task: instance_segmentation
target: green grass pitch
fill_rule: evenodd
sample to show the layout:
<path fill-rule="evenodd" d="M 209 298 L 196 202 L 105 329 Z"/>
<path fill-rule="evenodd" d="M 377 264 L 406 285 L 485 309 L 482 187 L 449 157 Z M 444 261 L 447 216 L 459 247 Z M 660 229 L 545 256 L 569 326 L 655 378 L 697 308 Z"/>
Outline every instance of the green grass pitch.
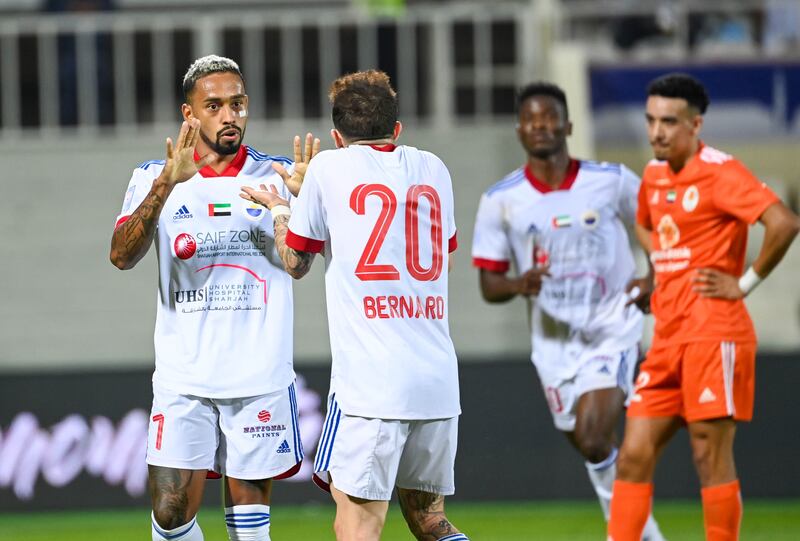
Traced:
<path fill-rule="evenodd" d="M 596 541 L 604 538 L 604 526 L 597 503 L 585 501 L 543 502 L 454 503 L 447 505 L 448 517 L 474 541 Z M 150 538 L 148 509 L 131 510 L 8 514 L 0 514 L 0 541 L 141 541 Z M 746 500 L 741 539 L 749 541 L 797 541 L 800 530 L 800 500 Z M 271 509 L 272 518 L 271 537 L 275 540 L 311 541 L 333 539 L 332 526 L 334 511 L 332 506 L 323 505 L 282 507 L 277 505 Z M 677 541 L 703 541 L 702 516 L 699 502 L 669 502 L 657 501 L 656 516 L 667 538 Z M 198 517 L 207 541 L 227 541 L 221 509 L 204 508 Z M 413 540 L 406 528 L 397 505 L 392 503 L 382 539 L 386 541 Z"/>

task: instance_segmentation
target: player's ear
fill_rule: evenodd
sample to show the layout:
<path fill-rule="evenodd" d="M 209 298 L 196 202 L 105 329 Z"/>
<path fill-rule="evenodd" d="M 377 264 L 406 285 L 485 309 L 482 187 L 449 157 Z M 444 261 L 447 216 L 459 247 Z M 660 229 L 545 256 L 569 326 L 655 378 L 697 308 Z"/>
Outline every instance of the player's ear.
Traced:
<path fill-rule="evenodd" d="M 191 106 L 185 103 L 181 105 L 181 113 L 184 120 L 188 121 L 194 118 L 194 117 Z"/>
<path fill-rule="evenodd" d="M 340 132 L 336 129 L 331 129 L 330 133 L 333 140 L 335 144 L 336 148 L 342 148 L 346 147 L 344 140 Z"/>
<path fill-rule="evenodd" d="M 567 136 L 571 136 L 572 132 L 573 126 L 571 121 L 567 120 L 565 126 L 565 135 Z"/>
<path fill-rule="evenodd" d="M 693 122 L 693 132 L 696 136 L 699 133 L 703 125 L 704 119 L 704 117 L 700 114 L 696 114 L 693 119 L 692 124 Z"/>
<path fill-rule="evenodd" d="M 403 126 L 401 122 L 400 121 L 396 121 L 393 132 L 393 140 L 396 141 L 400 136 L 403 130 Z"/>

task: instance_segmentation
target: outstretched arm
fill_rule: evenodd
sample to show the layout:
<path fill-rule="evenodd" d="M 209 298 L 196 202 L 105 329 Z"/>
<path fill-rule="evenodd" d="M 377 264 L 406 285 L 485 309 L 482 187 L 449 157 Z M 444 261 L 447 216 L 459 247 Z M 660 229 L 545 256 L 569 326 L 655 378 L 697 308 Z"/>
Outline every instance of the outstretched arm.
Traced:
<path fill-rule="evenodd" d="M 160 214 L 169 195 L 176 185 L 187 180 L 196 174 L 198 170 L 212 161 L 216 157 L 212 152 L 197 162 L 194 161 L 194 152 L 200 129 L 200 122 L 196 119 L 183 122 L 177 141 L 174 147 L 171 137 L 166 140 L 166 161 L 165 166 L 158 178 L 154 181 L 150 191 L 143 201 L 127 220 L 116 228 L 112 236 L 110 260 L 118 268 L 124 270 L 133 268 L 147 252 L 152 242 Z"/>
<path fill-rule="evenodd" d="M 288 274 L 294 278 L 299 279 L 306 275 L 310 269 L 315 254 L 310 252 L 297 251 L 287 245 L 285 241 L 288 230 L 289 215 L 278 215 L 274 221 L 274 231 L 276 247 L 286 270 Z"/>
<path fill-rule="evenodd" d="M 271 184 L 268 189 L 263 183 L 260 191 L 246 186 L 242 187 L 241 197 L 266 207 L 272 212 L 274 223 L 274 234 L 275 246 L 288 274 L 294 278 L 299 279 L 306 275 L 310 269 L 315 253 L 298 251 L 290 247 L 286 244 L 290 214 L 288 202 L 280 196 L 276 188 Z"/>

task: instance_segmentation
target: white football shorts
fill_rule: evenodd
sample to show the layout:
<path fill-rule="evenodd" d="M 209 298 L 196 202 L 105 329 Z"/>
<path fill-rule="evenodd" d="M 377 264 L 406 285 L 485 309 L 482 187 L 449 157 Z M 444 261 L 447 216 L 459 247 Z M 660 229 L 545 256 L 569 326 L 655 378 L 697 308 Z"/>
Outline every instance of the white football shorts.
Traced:
<path fill-rule="evenodd" d="M 569 380 L 550 375 L 544 367 L 536 366 L 537 370 L 556 428 L 562 431 L 573 431 L 575 427 L 577 406 L 579 399 L 583 394 L 596 390 L 619 387 L 625 394 L 627 407 L 633 385 L 633 379 L 639 355 L 638 345 L 625 350 L 612 353 L 604 353 L 588 350 L 582 353 L 578 369 L 575 375 Z"/>
<path fill-rule="evenodd" d="M 146 459 L 148 464 L 179 469 L 212 470 L 236 479 L 253 480 L 289 476 L 298 470 L 304 456 L 298 428 L 298 413 L 294 382 L 287 389 L 264 395 L 231 399 L 213 399 L 175 393 L 154 384 L 154 396 L 149 427 Z"/>
<path fill-rule="evenodd" d="M 314 482 L 328 491 L 331 478 L 336 488 L 351 496 L 371 500 L 390 500 L 394 487 L 427 492 L 442 495 L 451 495 L 455 492 L 454 467 L 457 446 L 458 418 L 426 420 L 389 420 L 345 415 L 339 408 L 334 393 L 329 397 L 328 411 L 316 455 Z"/>

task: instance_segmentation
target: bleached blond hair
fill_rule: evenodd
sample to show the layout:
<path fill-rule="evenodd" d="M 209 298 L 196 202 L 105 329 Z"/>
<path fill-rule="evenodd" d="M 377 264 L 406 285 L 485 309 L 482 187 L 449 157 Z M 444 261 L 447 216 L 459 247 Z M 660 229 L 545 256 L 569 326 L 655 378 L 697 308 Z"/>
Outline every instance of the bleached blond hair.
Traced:
<path fill-rule="evenodd" d="M 188 97 L 198 80 L 213 73 L 233 73 L 239 76 L 244 83 L 244 78 L 237 63 L 229 58 L 216 55 L 209 55 L 196 59 L 191 65 L 184 76 L 182 85 L 184 98 L 188 103 Z"/>

